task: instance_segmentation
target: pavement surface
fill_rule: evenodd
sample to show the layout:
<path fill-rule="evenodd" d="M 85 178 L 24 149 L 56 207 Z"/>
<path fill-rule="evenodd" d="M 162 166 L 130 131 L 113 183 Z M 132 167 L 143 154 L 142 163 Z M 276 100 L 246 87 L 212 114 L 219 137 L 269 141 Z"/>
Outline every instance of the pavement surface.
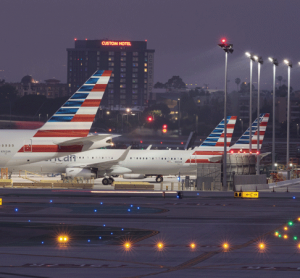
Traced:
<path fill-rule="evenodd" d="M 178 199 L 175 192 L 167 194 L 164 199 L 161 192 L 132 194 L 84 190 L 8 189 L 0 189 L 0 196 L 3 200 L 3 204 L 0 208 L 0 277 L 188 277 L 299 277 L 300 267 L 300 220 L 300 193 L 298 188 L 289 188 L 289 193 L 284 189 L 279 189 L 275 192 L 260 192 L 260 199 L 238 199 L 233 197 L 233 192 L 184 192 L 183 199 Z M 228 243 L 228 248 L 224 248 L 224 243 Z"/>

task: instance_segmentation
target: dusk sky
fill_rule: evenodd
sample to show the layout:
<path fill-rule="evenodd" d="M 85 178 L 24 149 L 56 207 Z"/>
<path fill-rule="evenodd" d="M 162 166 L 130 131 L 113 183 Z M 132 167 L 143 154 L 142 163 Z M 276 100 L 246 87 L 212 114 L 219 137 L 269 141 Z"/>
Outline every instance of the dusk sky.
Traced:
<path fill-rule="evenodd" d="M 217 46 L 221 38 L 226 37 L 234 46 L 234 53 L 230 55 L 228 68 L 229 90 L 236 89 L 235 78 L 239 77 L 243 81 L 249 81 L 249 60 L 244 54 L 247 50 L 263 57 L 265 62 L 262 67 L 261 80 L 263 89 L 272 89 L 272 65 L 267 61 L 268 56 L 274 56 L 279 60 L 278 75 L 282 75 L 285 81 L 287 77 L 287 68 L 282 62 L 285 57 L 293 62 L 291 85 L 294 89 L 300 89 L 300 68 L 297 64 L 300 59 L 300 36 L 299 32 L 300 22 L 300 0 L 294 0 L 192 0 L 100 0 L 53 0 L 49 1 L 37 0 L 1 0 L 0 27 L 1 32 L 0 49 L 0 79 L 4 79 L 8 82 L 19 82 L 24 75 L 32 75 L 34 79 L 41 81 L 54 77 L 66 82 L 67 70 L 66 66 L 67 56 L 66 48 L 74 48 L 74 38 L 83 39 L 140 40 L 148 40 L 148 48 L 155 50 L 154 82 L 165 82 L 174 75 L 179 75 L 186 83 L 201 86 L 208 84 L 211 89 L 224 89 L 224 51 Z M 257 63 L 254 67 L 254 82 L 257 82 Z"/>

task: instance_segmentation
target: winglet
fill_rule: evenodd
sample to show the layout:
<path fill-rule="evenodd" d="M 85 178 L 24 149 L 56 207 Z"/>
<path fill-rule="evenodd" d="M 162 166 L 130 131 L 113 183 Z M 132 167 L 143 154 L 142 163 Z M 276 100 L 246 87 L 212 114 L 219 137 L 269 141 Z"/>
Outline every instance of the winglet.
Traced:
<path fill-rule="evenodd" d="M 149 145 L 146 150 L 150 150 L 152 146 L 153 145 Z"/>
<path fill-rule="evenodd" d="M 120 162 L 125 160 L 131 148 L 131 146 L 129 146 L 124 152 L 117 160 L 117 162 Z"/>

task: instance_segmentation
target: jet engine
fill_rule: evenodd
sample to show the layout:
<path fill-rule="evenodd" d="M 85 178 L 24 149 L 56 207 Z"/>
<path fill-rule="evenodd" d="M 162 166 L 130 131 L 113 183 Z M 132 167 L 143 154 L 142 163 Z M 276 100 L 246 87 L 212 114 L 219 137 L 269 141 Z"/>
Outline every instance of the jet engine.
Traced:
<path fill-rule="evenodd" d="M 96 177 L 96 173 L 92 170 L 91 169 L 77 168 L 66 168 L 66 176 L 69 177 L 73 177 L 71 178 L 78 177 L 87 178 L 89 179 L 93 177 L 95 178 Z"/>
<path fill-rule="evenodd" d="M 123 177 L 125 179 L 143 179 L 147 177 L 143 174 L 124 174 Z"/>

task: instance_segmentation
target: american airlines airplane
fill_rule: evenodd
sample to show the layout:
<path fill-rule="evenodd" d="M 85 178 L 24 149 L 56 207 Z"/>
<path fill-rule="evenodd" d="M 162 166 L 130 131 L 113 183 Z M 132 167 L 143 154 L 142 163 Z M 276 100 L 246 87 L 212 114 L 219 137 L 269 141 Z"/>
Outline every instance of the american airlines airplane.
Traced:
<path fill-rule="evenodd" d="M 40 128 L 36 130 L 1 130 L 0 157 L 0 167 L 8 167 L 25 164 L 68 155 L 75 153 L 108 145 L 111 143 L 111 134 L 88 136 L 107 84 L 111 75 L 111 71 L 104 70 L 99 70 L 94 73 L 77 92 L 75 92 L 65 104 Z"/>
<path fill-rule="evenodd" d="M 123 178 L 131 178 L 142 179 L 148 176 L 156 176 L 156 182 L 162 182 L 164 175 L 196 175 L 197 163 L 215 163 L 221 161 L 224 149 L 224 119 L 198 148 L 197 146 L 192 150 L 151 150 L 151 145 L 145 150 L 134 150 L 106 149 L 91 150 L 76 154 L 58 158 L 51 159 L 46 161 L 8 168 L 10 172 L 16 172 L 20 170 L 26 170 L 38 173 L 66 173 L 66 177 L 78 177 L 89 178 L 93 177 L 97 178 L 104 177 L 102 181 L 103 185 L 112 184 L 114 175 L 123 175 Z M 229 147 L 237 117 L 233 116 L 227 118 L 227 153 L 249 153 L 249 144 L 250 140 L 249 135 L 250 127 L 245 132 L 232 147 Z M 260 140 L 259 151 L 261 148 L 267 124 L 269 118 L 269 114 L 261 114 L 259 119 L 260 123 Z M 256 119 L 251 126 L 252 130 L 252 139 L 253 151 L 257 151 L 254 145 L 257 141 L 257 127 L 258 119 Z M 260 154 L 261 157 L 267 154 Z"/>
<path fill-rule="evenodd" d="M 82 177 L 86 178 L 95 177 L 106 177 L 101 181 L 105 185 L 113 182 L 112 176 L 117 175 L 135 174 L 143 178 L 147 175 L 156 176 L 156 181 L 159 182 L 163 181 L 163 175 L 168 175 L 188 172 L 191 166 L 196 167 L 196 163 L 204 163 L 220 161 L 224 148 L 224 121 L 223 119 L 203 143 L 202 145 L 191 150 L 150 150 L 149 146 L 146 150 L 137 150 L 103 149 L 88 151 L 53 159 L 46 161 L 19 166 L 8 167 L 10 172 L 15 172 L 21 170 L 26 170 L 38 173 L 65 173 L 69 177 Z M 227 118 L 227 146 L 229 146 L 231 141 L 233 132 L 237 117 L 233 116 Z M 218 157 L 217 161 L 214 157 Z"/>

